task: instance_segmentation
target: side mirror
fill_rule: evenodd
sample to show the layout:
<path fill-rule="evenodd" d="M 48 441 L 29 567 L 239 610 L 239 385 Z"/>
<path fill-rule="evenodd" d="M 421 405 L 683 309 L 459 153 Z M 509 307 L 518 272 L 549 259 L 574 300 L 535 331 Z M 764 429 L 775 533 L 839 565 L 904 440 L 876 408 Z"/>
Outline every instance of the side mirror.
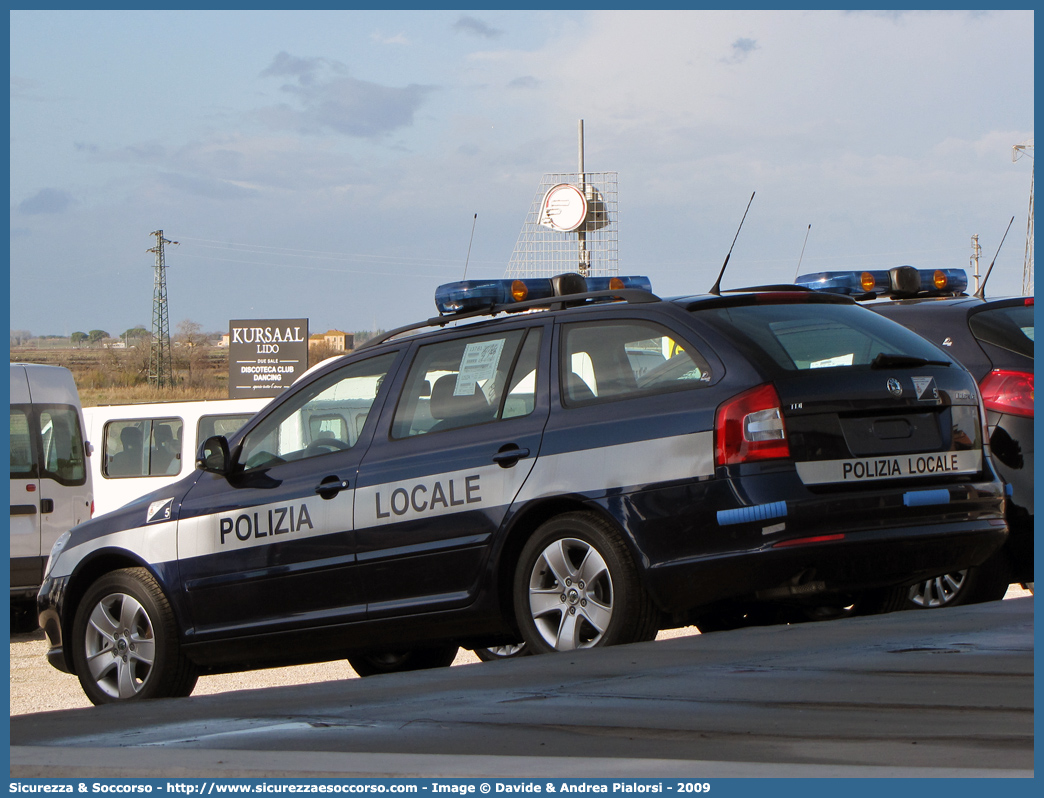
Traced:
<path fill-rule="evenodd" d="M 230 451 L 227 440 L 224 436 L 217 435 L 207 438 L 202 445 L 196 461 L 196 467 L 205 471 L 222 475 L 228 475 L 231 463 Z"/>

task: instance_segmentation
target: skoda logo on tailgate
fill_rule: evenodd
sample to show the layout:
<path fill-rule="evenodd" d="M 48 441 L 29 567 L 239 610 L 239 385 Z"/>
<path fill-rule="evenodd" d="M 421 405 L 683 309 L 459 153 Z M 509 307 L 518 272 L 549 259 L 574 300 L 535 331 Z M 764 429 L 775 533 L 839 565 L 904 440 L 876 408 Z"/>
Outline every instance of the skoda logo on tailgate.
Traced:
<path fill-rule="evenodd" d="M 892 395 L 897 397 L 902 395 L 903 389 L 899 380 L 893 377 L 894 378 L 889 378 L 886 384 L 888 390 Z"/>

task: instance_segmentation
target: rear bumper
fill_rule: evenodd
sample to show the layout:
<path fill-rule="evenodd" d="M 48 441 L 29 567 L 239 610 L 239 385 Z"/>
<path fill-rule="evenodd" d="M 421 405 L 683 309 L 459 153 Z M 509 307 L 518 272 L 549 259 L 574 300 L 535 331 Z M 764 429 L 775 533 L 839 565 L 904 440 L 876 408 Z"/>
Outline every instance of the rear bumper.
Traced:
<path fill-rule="evenodd" d="M 678 614 L 722 599 L 782 597 L 790 587 L 810 593 L 843 594 L 913 582 L 982 563 L 1008 539 L 1003 482 L 995 479 L 979 482 L 908 482 L 891 486 L 878 485 L 872 490 L 810 491 L 799 484 L 792 470 L 780 469 L 770 473 L 747 474 L 725 481 L 729 488 L 702 496 L 710 501 L 695 503 L 687 522 L 677 516 L 671 525 L 637 524 L 636 542 L 645 555 L 646 588 L 663 610 Z M 635 498 L 640 510 L 657 502 Z M 661 546 L 659 538 L 669 538 L 671 547 Z"/>
<path fill-rule="evenodd" d="M 866 590 L 909 583 L 980 564 L 1005 543 L 1008 531 L 1001 520 L 951 522 L 908 528 L 835 532 L 830 535 L 791 539 L 790 545 L 766 544 L 758 548 L 656 565 L 647 571 L 647 585 L 656 602 L 667 612 L 684 612 L 715 601 L 731 599 L 770 600 L 856 593 Z"/>

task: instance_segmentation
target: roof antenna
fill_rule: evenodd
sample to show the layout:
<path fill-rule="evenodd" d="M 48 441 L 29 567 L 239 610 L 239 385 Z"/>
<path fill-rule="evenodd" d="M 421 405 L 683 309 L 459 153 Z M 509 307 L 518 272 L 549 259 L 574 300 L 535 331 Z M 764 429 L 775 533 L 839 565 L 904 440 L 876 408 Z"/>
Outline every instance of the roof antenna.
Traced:
<path fill-rule="evenodd" d="M 811 227 L 810 223 L 806 232 L 805 240 L 803 244 L 801 252 L 795 273 L 794 281 L 796 282 L 798 277 L 800 273 L 800 267 L 807 242 L 808 237 Z"/>
<path fill-rule="evenodd" d="M 466 280 L 466 276 L 467 268 L 470 257 L 470 251 L 472 244 L 474 234 L 475 226 L 477 222 L 477 213 L 474 213 L 473 226 L 469 243 L 464 270 L 464 275 L 462 280 Z"/>
<path fill-rule="evenodd" d="M 726 257 L 718 277 L 710 291 L 711 294 L 720 296 L 720 282 L 729 261 L 733 249 L 752 201 L 756 192 L 753 192 L 742 218 L 740 224 L 729 251 Z"/>
<path fill-rule="evenodd" d="M 982 281 L 974 295 L 977 298 L 984 299 L 985 295 L 985 286 L 994 266 L 997 257 L 1003 244 L 1010 227 L 1014 220 L 1014 215 L 1009 223 L 1003 236 L 997 251 Z"/>

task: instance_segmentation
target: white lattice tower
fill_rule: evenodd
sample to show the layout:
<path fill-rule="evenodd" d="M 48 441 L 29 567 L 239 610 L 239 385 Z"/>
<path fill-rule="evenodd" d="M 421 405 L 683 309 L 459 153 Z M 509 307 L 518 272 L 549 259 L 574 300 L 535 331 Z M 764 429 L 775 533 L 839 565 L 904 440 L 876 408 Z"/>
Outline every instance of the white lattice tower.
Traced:
<path fill-rule="evenodd" d="M 585 273 L 590 276 L 615 276 L 619 273 L 618 200 L 618 173 L 613 172 L 544 173 L 506 270 L 506 277 L 547 277 L 566 272 Z M 558 184 L 569 184 L 582 189 L 587 200 L 588 214 L 580 228 L 571 232 L 563 232 L 541 224 L 543 201 L 549 190 Z"/>

